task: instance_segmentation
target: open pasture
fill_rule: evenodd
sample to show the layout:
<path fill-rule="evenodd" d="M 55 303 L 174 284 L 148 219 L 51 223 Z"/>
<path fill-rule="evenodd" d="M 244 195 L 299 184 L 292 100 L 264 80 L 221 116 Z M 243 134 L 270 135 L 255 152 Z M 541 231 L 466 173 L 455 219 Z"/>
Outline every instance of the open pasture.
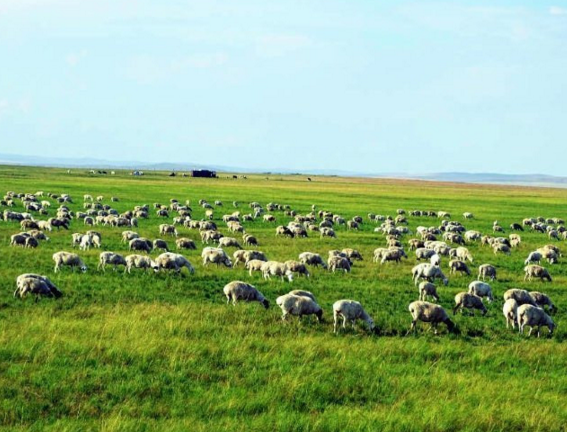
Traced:
<path fill-rule="evenodd" d="M 17 222 L 0 222 L 0 426 L 12 430 L 180 430 L 343 430 L 425 431 L 444 430 L 563 430 L 567 421 L 567 327 L 567 263 L 543 264 L 553 276 L 553 282 L 524 282 L 524 262 L 529 252 L 550 242 L 565 250 L 566 243 L 529 230 L 520 233 L 523 242 L 507 256 L 477 242 L 466 244 L 474 258 L 471 276 L 450 275 L 445 256 L 440 266 L 449 278 L 448 286 L 437 285 L 441 305 L 452 315 L 453 297 L 476 278 L 478 264 L 489 263 L 497 267 L 498 279 L 491 283 L 495 298 L 485 317 L 459 314 L 453 318 L 462 334 L 449 335 L 443 325 L 437 337 L 422 322 L 416 335 L 406 335 L 412 320 L 407 305 L 420 296 L 410 277 L 416 255 L 406 245 L 418 225 L 439 226 L 440 218 L 407 216 L 412 234 L 402 237 L 409 259 L 381 265 L 372 261 L 373 249 L 386 246 L 384 234 L 374 232 L 376 224 L 368 220 L 367 213 L 396 216 L 396 209 L 447 211 L 467 228 L 491 235 L 493 221 L 498 220 L 508 237 L 510 224 L 528 217 L 567 217 L 567 190 L 328 177 L 308 182 L 304 176 L 250 175 L 245 179 L 191 179 L 151 173 L 136 178 L 121 170 L 114 176 L 93 176 L 84 171 L 0 166 L 0 191 L 69 193 L 73 199 L 71 211 L 82 211 L 84 194 L 105 196 L 103 201 L 122 213 L 140 204 L 150 204 L 150 219 L 140 219 L 138 228 L 93 227 L 102 234 L 102 247 L 78 252 L 89 268 L 85 274 L 64 269 L 55 275 L 51 255 L 60 250 L 72 251 L 71 233 L 88 231 L 81 220 L 73 220 L 69 230 L 54 230 L 36 250 L 9 246 L 10 236 L 22 230 Z M 200 199 L 223 201 L 223 207 L 214 207 L 214 223 L 229 236 L 221 216 L 237 210 L 250 214 L 249 202 L 287 204 L 301 215 L 311 211 L 311 204 L 349 219 L 359 214 L 364 220 L 358 231 L 335 226 L 337 239 L 323 238 L 311 231 L 308 238 L 275 238 L 275 228 L 294 219 L 280 211 L 272 212 L 277 222 L 244 221 L 245 230 L 258 238 L 259 247 L 271 260 L 295 260 L 302 251 L 318 252 L 326 260 L 329 249 L 353 248 L 361 251 L 364 261 L 356 261 L 349 275 L 311 268 L 311 278 L 296 277 L 292 283 L 249 275 L 241 264 L 233 269 L 202 265 L 199 231 L 178 226 L 179 236 L 193 238 L 198 250 L 180 252 L 195 266 L 195 275 L 145 272 L 97 271 L 99 252 L 107 250 L 129 255 L 120 233 L 129 228 L 150 239 L 163 238 L 175 252 L 175 239 L 159 235 L 158 225 L 173 221 L 157 217 L 152 205 L 156 202 L 169 206 L 169 199 L 190 200 L 194 219 L 202 219 L 206 211 L 197 204 Z M 559 308 L 553 318 L 558 327 L 552 337 L 530 338 L 505 327 L 502 294 L 511 287 L 546 292 Z M 292 317 L 283 323 L 275 298 L 295 288 L 313 292 L 324 311 L 325 323 Z M 370 334 L 362 323 L 336 336 L 332 330 L 332 304 L 339 299 L 357 299 L 374 319 L 379 334 Z M 46 275 L 65 293 L 61 299 L 14 299 L 15 277 L 30 272 Z M 267 311 L 258 302 L 227 306 L 222 288 L 233 279 L 253 283 L 272 303 Z M 49 214 L 38 219 L 54 216 L 58 204 L 52 198 Z M 464 220 L 463 212 L 472 212 L 475 218 Z M 24 211 L 17 199 L 13 211 Z"/>

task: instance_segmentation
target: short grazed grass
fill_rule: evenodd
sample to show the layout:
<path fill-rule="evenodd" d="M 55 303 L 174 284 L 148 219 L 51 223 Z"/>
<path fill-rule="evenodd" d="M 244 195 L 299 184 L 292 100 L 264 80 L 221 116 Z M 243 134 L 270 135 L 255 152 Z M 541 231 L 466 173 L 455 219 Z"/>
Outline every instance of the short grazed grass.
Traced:
<path fill-rule="evenodd" d="M 222 200 L 225 206 L 214 211 L 221 232 L 228 233 L 220 217 L 234 211 L 231 202 L 237 200 L 243 213 L 249 212 L 248 201 L 287 203 L 301 214 L 309 212 L 312 204 L 350 218 L 359 214 L 366 219 L 359 232 L 336 228 L 338 239 L 321 239 L 313 232 L 308 239 L 275 238 L 275 227 L 292 219 L 276 211 L 277 225 L 271 225 L 258 220 L 245 224 L 247 231 L 257 236 L 269 259 L 290 260 L 306 250 L 327 255 L 328 249 L 358 248 L 366 259 L 356 263 L 351 274 L 333 274 L 314 268 L 311 279 L 298 278 L 291 284 L 249 275 L 242 267 L 231 269 L 201 266 L 199 232 L 180 227 L 180 235 L 195 239 L 200 250 L 183 252 L 196 268 L 195 276 L 145 273 L 97 272 L 99 250 L 80 252 L 90 269 L 85 275 L 66 270 L 54 275 L 51 255 L 58 250 L 71 250 L 70 233 L 87 231 L 81 221 L 73 221 L 70 231 L 51 232 L 51 240 L 35 250 L 8 247 L 10 235 L 21 230 L 16 222 L 0 222 L 0 428 L 8 430 L 65 431 L 102 430 L 106 431 L 317 430 L 394 431 L 563 430 L 567 421 L 567 354 L 564 312 L 567 308 L 567 265 L 548 266 L 554 279 L 552 283 L 523 282 L 523 262 L 529 251 L 550 242 L 543 234 L 521 232 L 523 243 L 506 258 L 477 243 L 468 246 L 475 258 L 472 277 L 452 276 L 448 287 L 439 287 L 443 307 L 452 308 L 454 295 L 475 279 L 477 265 L 490 262 L 498 267 L 499 279 L 492 284 L 497 299 L 486 317 L 455 316 L 461 336 L 448 335 L 444 330 L 436 337 L 422 324 L 417 336 L 406 336 L 411 320 L 406 306 L 419 296 L 409 273 L 416 259 L 381 266 L 372 262 L 372 250 L 385 244 L 384 236 L 374 233 L 367 212 L 394 216 L 397 208 L 447 210 L 468 228 L 488 233 L 495 219 L 505 227 L 528 216 L 566 217 L 567 190 L 327 177 L 308 182 L 302 176 L 248 176 L 247 180 L 170 178 L 164 173 L 149 173 L 138 179 L 119 171 L 116 176 L 92 176 L 77 170 L 0 167 L 0 191 L 69 193 L 74 198 L 73 211 L 81 210 L 84 193 L 121 199 L 112 206 L 121 212 L 138 204 L 169 203 L 169 199 L 191 200 L 195 219 L 204 217 L 197 200 Z M 506 329 L 501 311 L 503 291 L 514 286 L 549 293 L 560 310 L 553 318 L 559 326 L 553 338 L 530 339 Z M 312 290 L 325 311 L 326 321 L 321 325 L 312 320 L 282 322 L 274 298 L 292 289 Z M 336 337 L 332 332 L 332 302 L 342 298 L 358 299 L 375 319 L 380 334 L 371 336 L 362 325 Z M 65 294 L 61 300 L 14 300 L 15 277 L 27 271 L 48 275 Z M 267 311 L 258 304 L 225 305 L 222 287 L 232 279 L 253 282 L 273 303 Z M 97 227 L 103 237 L 103 249 L 128 254 L 120 240 L 121 228 Z M 165 221 L 152 214 L 149 220 L 140 220 L 139 234 L 158 239 L 158 225 Z M 409 217 L 410 227 L 439 225 L 439 219 Z M 475 213 L 475 220 L 463 221 L 463 211 Z"/>

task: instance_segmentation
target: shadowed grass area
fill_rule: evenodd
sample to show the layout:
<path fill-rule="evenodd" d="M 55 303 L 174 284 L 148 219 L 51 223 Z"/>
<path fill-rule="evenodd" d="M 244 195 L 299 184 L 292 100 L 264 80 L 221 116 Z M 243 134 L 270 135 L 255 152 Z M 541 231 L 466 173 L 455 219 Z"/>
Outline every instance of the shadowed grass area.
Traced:
<path fill-rule="evenodd" d="M 550 242 L 544 234 L 523 232 L 521 245 L 508 258 L 477 242 L 467 246 L 475 258 L 470 277 L 451 274 L 449 286 L 438 286 L 442 306 L 452 309 L 454 294 L 467 289 L 481 263 L 491 263 L 498 268 L 498 280 L 491 284 L 496 298 L 486 317 L 458 315 L 454 319 L 463 334 L 434 336 L 423 323 L 416 335 L 406 335 L 411 321 L 407 307 L 419 294 L 410 277 L 415 255 L 399 264 L 373 264 L 372 251 L 386 242 L 366 216 L 368 212 L 394 216 L 398 208 L 448 211 L 468 228 L 490 233 L 493 220 L 498 220 L 509 235 L 508 224 L 533 216 L 565 218 L 567 190 L 327 177 L 308 182 L 301 176 L 248 176 L 248 180 L 171 178 L 164 173 L 149 173 L 137 179 L 119 171 L 116 176 L 92 176 L 77 170 L 0 167 L 1 191 L 69 193 L 74 199 L 71 210 L 81 211 L 83 194 L 100 195 L 121 213 L 139 204 L 169 203 L 169 199 L 191 200 L 194 220 L 205 216 L 197 200 L 222 200 L 225 206 L 215 208 L 215 223 L 229 237 L 221 215 L 233 212 L 232 201 L 239 201 L 241 213 L 249 213 L 249 201 L 287 203 L 301 215 L 310 211 L 313 204 L 349 219 L 358 214 L 366 219 L 358 232 L 336 227 L 338 239 L 321 239 L 315 232 L 305 239 L 275 238 L 275 227 L 293 219 L 275 211 L 276 225 L 257 220 L 243 224 L 271 260 L 295 259 L 303 251 L 317 252 L 326 258 L 328 250 L 354 247 L 365 257 L 346 275 L 313 268 L 311 279 L 297 278 L 292 284 L 249 275 L 242 267 L 231 269 L 201 266 L 199 232 L 178 226 L 179 235 L 194 239 L 199 250 L 182 252 L 196 268 L 195 275 L 155 274 L 134 269 L 131 275 L 108 268 L 105 274 L 96 270 L 100 250 L 129 254 L 121 239 L 122 228 L 95 227 L 103 236 L 103 248 L 78 252 L 90 268 L 84 275 L 67 269 L 54 275 L 52 253 L 71 249 L 71 233 L 87 231 L 81 220 L 73 220 L 70 230 L 53 231 L 37 250 L 9 247 L 9 236 L 21 230 L 17 222 L 0 222 L 0 427 L 9 430 L 61 431 L 244 430 L 399 431 L 562 430 L 567 420 L 567 355 L 564 313 L 567 309 L 566 264 L 547 265 L 554 282 L 523 282 L 523 262 L 529 252 Z M 506 329 L 501 310 L 503 292 L 513 286 L 548 293 L 560 310 L 553 318 L 559 326 L 553 338 L 528 338 Z M 294 288 L 313 291 L 326 314 L 322 325 L 310 319 L 282 321 L 274 298 Z M 341 298 L 357 299 L 374 318 L 380 334 L 371 336 L 361 324 L 335 337 L 332 332 L 332 303 Z M 14 300 L 15 278 L 26 271 L 48 275 L 65 294 L 61 300 Z M 222 287 L 234 279 L 253 283 L 273 304 L 267 311 L 256 303 L 227 306 Z M 157 217 L 152 209 L 150 219 L 141 221 L 137 233 L 151 239 L 159 238 L 158 224 L 170 221 Z M 408 216 L 410 228 L 439 225 L 439 219 Z M 464 221 L 462 212 L 473 212 L 476 219 Z M 443 259 L 442 268 L 448 274 L 448 259 Z M 58 206 L 52 199 L 51 204 L 50 217 Z M 24 211 L 18 199 L 14 211 Z M 175 239 L 165 238 L 174 250 Z M 110 203 L 110 196 L 118 197 L 120 202 Z"/>

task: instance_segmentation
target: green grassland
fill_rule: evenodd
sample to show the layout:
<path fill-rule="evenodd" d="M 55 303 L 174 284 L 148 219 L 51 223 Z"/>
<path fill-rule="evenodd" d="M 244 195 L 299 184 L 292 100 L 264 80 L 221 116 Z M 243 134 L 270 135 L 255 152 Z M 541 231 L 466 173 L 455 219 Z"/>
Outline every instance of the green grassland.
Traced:
<path fill-rule="evenodd" d="M 544 234 L 522 232 L 523 243 L 508 256 L 495 256 L 487 246 L 468 244 L 475 258 L 472 277 L 452 275 L 448 287 L 439 287 L 442 306 L 452 308 L 454 295 L 475 279 L 478 264 L 495 264 L 499 277 L 492 285 L 496 298 L 486 317 L 461 315 L 454 317 L 462 335 L 449 334 L 443 329 L 437 337 L 422 323 L 417 335 L 405 336 L 412 320 L 406 306 L 419 297 L 409 272 L 416 261 L 412 252 L 401 264 L 373 264 L 372 251 L 386 242 L 366 217 L 368 212 L 394 216 L 396 209 L 447 210 L 467 227 L 489 233 L 494 219 L 505 226 L 531 216 L 567 217 L 567 190 L 327 177 L 308 182 L 302 176 L 256 176 L 235 180 L 224 175 L 219 179 L 170 178 L 164 173 L 151 173 L 135 178 L 122 171 L 115 176 L 93 176 L 78 170 L 0 167 L 0 191 L 69 193 L 74 199 L 71 210 L 81 210 L 83 194 L 120 197 L 112 206 L 122 213 L 137 204 L 169 203 L 169 199 L 191 200 L 196 220 L 205 216 L 197 200 L 222 200 L 225 207 L 215 209 L 215 221 L 226 235 L 221 215 L 233 212 L 232 201 L 239 201 L 244 214 L 250 201 L 286 203 L 303 215 L 314 205 L 349 218 L 359 214 L 366 219 L 359 232 L 337 227 L 337 239 L 321 239 L 314 232 L 306 239 L 275 238 L 275 227 L 292 219 L 276 212 L 277 225 L 258 220 L 244 224 L 271 260 L 297 259 L 299 253 L 310 250 L 326 257 L 328 249 L 358 248 L 366 259 L 355 264 L 350 275 L 313 269 L 311 279 L 297 278 L 293 283 L 250 277 L 242 267 L 231 269 L 201 266 L 199 232 L 179 227 L 180 235 L 195 239 L 199 250 L 182 252 L 195 265 L 195 275 L 156 274 L 133 270 L 131 275 L 109 269 L 105 274 L 97 271 L 99 249 L 80 252 L 90 270 L 84 274 L 66 269 L 54 275 L 52 253 L 71 249 L 71 233 L 87 231 L 82 222 L 73 220 L 70 231 L 53 231 L 37 250 L 9 247 L 9 236 L 21 230 L 17 222 L 0 222 L 0 430 L 71 431 L 221 431 L 390 431 L 565 430 L 567 419 L 567 290 L 567 264 L 548 265 L 554 282 L 523 282 L 523 261 L 530 251 L 550 242 Z M 527 338 L 507 329 L 501 312 L 503 291 L 513 287 L 546 292 L 560 309 L 553 317 L 558 326 L 553 338 Z M 274 298 L 293 289 L 312 290 L 325 312 L 325 323 L 307 319 L 283 322 Z M 380 333 L 371 335 L 362 324 L 337 336 L 332 333 L 332 303 L 345 297 L 360 301 L 374 318 Z M 13 299 L 16 277 L 26 271 L 48 275 L 65 294 L 60 300 Z M 273 303 L 268 311 L 256 303 L 227 306 L 222 287 L 233 279 L 251 282 Z M 104 249 L 127 254 L 126 246 L 120 242 L 122 228 L 100 227 Z M 152 211 L 149 220 L 140 220 L 139 233 L 151 239 L 159 238 L 158 225 L 165 222 Z M 440 224 L 435 218 L 408 217 L 410 229 Z M 464 211 L 475 213 L 475 220 L 463 221 Z M 447 258 L 441 265 L 448 275 Z"/>

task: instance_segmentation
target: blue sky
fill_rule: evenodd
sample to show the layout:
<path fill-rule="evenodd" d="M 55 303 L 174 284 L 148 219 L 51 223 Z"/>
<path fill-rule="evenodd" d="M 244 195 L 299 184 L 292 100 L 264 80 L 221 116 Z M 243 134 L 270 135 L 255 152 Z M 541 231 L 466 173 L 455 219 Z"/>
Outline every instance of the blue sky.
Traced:
<path fill-rule="evenodd" d="M 251 168 L 332 169 L 365 172 L 399 172 L 418 173 L 450 171 L 564 174 L 567 140 L 567 0 L 559 1 L 352 1 L 320 0 L 258 1 L 135 1 L 0 0 L 0 152 L 10 153 L 163 162 L 190 162 Z"/>

